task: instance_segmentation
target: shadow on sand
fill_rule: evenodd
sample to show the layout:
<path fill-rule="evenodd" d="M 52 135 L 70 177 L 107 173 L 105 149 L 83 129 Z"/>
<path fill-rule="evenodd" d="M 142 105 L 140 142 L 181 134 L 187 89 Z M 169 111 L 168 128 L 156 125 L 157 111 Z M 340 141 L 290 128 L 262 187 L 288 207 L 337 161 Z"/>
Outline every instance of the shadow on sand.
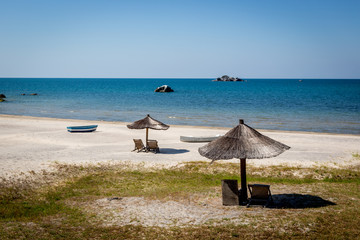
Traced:
<path fill-rule="evenodd" d="M 337 204 L 327 200 L 325 200 L 320 197 L 311 195 L 293 194 L 275 194 L 277 195 L 272 195 L 274 203 L 268 206 L 270 208 L 277 208 L 294 209 L 315 208 L 323 207 L 331 205 L 335 205 Z"/>
<path fill-rule="evenodd" d="M 190 151 L 186 149 L 181 149 L 165 148 L 160 148 L 160 154 L 180 154 L 185 153 Z"/>

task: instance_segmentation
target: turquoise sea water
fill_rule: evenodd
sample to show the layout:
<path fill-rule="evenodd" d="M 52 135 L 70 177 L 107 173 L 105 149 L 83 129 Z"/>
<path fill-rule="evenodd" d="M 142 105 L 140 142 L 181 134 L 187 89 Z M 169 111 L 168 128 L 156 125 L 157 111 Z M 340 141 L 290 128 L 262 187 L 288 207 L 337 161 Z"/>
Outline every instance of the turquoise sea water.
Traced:
<path fill-rule="evenodd" d="M 8 114 L 47 117 L 131 122 L 145 117 L 148 113 L 157 119 L 167 124 L 231 127 L 237 125 L 239 117 L 244 119 L 247 124 L 255 128 L 262 129 L 289 130 L 323 132 L 360 134 L 360 80 L 334 79 L 305 79 L 301 82 L 297 79 L 249 79 L 245 82 L 213 82 L 209 79 L 90 79 L 0 78 L 0 93 L 7 95 L 6 102 L 0 103 L 0 114 Z M 165 84 L 170 86 L 176 91 L 172 93 L 155 93 L 154 88 Z M 30 96 L 31 93 L 37 93 L 37 96 Z"/>

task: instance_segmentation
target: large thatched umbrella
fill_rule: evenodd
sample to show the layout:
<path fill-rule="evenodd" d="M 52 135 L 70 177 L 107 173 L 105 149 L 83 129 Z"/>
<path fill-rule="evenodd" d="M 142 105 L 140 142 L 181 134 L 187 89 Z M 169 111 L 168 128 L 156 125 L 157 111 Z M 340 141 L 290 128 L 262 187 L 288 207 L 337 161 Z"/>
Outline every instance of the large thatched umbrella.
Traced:
<path fill-rule="evenodd" d="M 151 118 L 149 114 L 147 114 L 147 116 L 143 119 L 134 122 L 134 123 L 127 125 L 128 128 L 133 129 L 146 129 L 146 144 L 147 146 L 148 138 L 148 129 L 161 130 L 166 130 L 170 127 L 169 126 L 159 121 L 152 118 Z"/>
<path fill-rule="evenodd" d="M 199 153 L 203 156 L 213 160 L 229 159 L 238 158 L 240 159 L 241 178 L 241 190 L 240 201 L 244 204 L 247 200 L 246 175 L 246 159 L 258 159 L 274 157 L 289 149 L 290 147 L 261 134 L 254 129 L 246 125 L 242 119 L 240 119 L 239 124 L 228 132 L 223 136 L 198 149 Z"/>

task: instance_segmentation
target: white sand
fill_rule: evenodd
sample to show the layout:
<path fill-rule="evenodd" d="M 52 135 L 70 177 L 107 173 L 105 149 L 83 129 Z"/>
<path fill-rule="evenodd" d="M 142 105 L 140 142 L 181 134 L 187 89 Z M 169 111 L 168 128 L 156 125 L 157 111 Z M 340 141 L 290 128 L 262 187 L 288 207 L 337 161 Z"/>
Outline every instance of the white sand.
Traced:
<path fill-rule="evenodd" d="M 0 115 L 0 177 L 18 176 L 22 173 L 44 169 L 51 170 L 54 163 L 68 163 L 72 164 L 95 163 L 118 163 L 122 161 L 127 161 L 133 163 L 143 163 L 147 166 L 172 166 L 185 161 L 211 161 L 199 155 L 197 149 L 206 143 L 185 143 L 180 141 L 180 135 L 209 136 L 226 133 L 229 129 L 223 128 L 172 126 L 166 131 L 149 130 L 149 138 L 158 140 L 161 152 L 157 154 L 132 152 L 134 147 L 133 138 L 140 138 L 145 139 L 145 130 L 131 130 L 126 127 L 126 123 L 59 119 L 41 118 L 17 116 Z M 291 147 L 292 148 L 275 158 L 256 160 L 247 160 L 248 164 L 259 165 L 319 166 L 324 165 L 334 167 L 339 167 L 353 164 L 357 164 L 352 156 L 353 153 L 360 153 L 360 136 L 354 135 L 345 135 L 310 133 L 270 131 L 259 131 L 262 133 Z M 75 125 L 87 125 L 90 124 L 99 124 L 98 131 L 90 133 L 70 133 L 66 131 L 66 126 Z M 235 159 L 230 161 L 239 162 Z"/>

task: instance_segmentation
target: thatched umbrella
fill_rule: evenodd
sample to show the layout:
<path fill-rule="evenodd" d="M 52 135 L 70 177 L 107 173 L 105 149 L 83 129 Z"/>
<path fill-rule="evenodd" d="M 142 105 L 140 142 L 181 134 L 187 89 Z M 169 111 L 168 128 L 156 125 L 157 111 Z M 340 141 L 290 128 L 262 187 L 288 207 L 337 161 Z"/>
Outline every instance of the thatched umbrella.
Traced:
<path fill-rule="evenodd" d="M 198 149 L 199 153 L 203 156 L 210 159 L 215 160 L 239 158 L 240 159 L 241 179 L 241 190 L 240 201 L 244 204 L 247 200 L 246 175 L 246 159 L 258 159 L 274 157 L 289 149 L 290 147 L 261 134 L 254 129 L 246 125 L 242 119 L 240 119 L 239 124 L 228 132 L 223 136 Z"/>
<path fill-rule="evenodd" d="M 159 121 L 152 118 L 151 118 L 149 114 L 147 114 L 147 116 L 143 119 L 136 121 L 133 123 L 126 126 L 130 129 L 146 129 L 146 144 L 147 146 L 148 138 L 148 129 L 161 130 L 166 130 L 170 127 L 169 126 Z"/>

